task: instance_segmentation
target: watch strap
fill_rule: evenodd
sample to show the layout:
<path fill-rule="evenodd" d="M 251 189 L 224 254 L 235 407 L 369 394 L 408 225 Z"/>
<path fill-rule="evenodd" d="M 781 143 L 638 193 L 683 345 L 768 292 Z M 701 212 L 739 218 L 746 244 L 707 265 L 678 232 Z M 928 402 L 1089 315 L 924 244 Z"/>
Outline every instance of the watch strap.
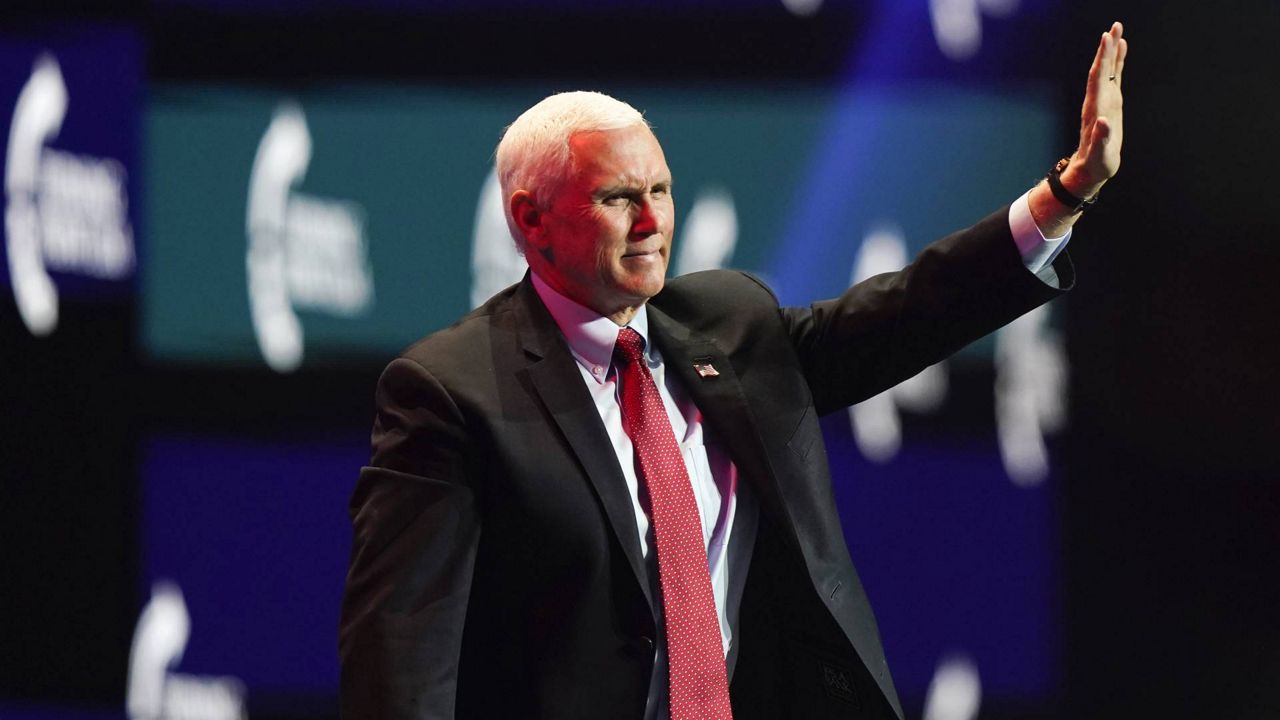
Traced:
<path fill-rule="evenodd" d="M 1052 193 L 1057 200 L 1072 209 L 1072 213 L 1083 212 L 1091 208 L 1097 202 L 1097 195 L 1091 198 L 1085 199 L 1078 198 L 1064 187 L 1060 179 L 1061 172 L 1069 165 L 1069 158 L 1062 158 L 1046 176 L 1049 187 Z"/>

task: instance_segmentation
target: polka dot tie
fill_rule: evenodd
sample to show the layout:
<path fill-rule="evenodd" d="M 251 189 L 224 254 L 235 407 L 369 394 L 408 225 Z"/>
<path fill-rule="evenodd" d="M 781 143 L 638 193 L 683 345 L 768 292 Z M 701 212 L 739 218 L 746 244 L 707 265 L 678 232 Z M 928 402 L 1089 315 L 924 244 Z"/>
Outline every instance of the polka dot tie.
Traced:
<path fill-rule="evenodd" d="M 643 357 L 644 340 L 634 329 L 622 328 L 613 354 L 621 379 L 623 426 L 632 441 L 638 467 L 650 497 L 667 638 L 670 709 L 672 720 L 726 720 L 732 718 L 724 653 L 710 577 L 701 521 L 692 486 L 664 404 Z"/>

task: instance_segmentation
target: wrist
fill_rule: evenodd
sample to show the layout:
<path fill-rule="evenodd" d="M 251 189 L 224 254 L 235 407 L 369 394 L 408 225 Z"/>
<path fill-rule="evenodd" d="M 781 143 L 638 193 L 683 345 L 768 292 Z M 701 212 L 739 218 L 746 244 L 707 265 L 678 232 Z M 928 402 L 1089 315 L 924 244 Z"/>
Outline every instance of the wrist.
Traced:
<path fill-rule="evenodd" d="M 1096 201 L 1097 192 L 1087 180 L 1083 180 L 1081 176 L 1082 171 L 1073 158 L 1062 158 L 1050 171 L 1045 178 L 1053 197 L 1071 214 L 1077 214 L 1088 210 Z M 1073 186 L 1084 188 L 1085 192 L 1072 188 L 1068 188 L 1063 182 L 1064 175 Z M 1087 191 L 1091 189 L 1095 191 L 1091 194 Z M 1067 172 L 1074 169 L 1072 173 Z"/>
<path fill-rule="evenodd" d="M 1093 179 L 1087 169 L 1084 161 L 1074 154 L 1059 175 L 1059 180 L 1064 188 L 1072 195 L 1082 200 L 1094 200 L 1107 180 L 1106 179 L 1098 180 Z"/>
<path fill-rule="evenodd" d="M 1032 218 L 1044 238 L 1060 237 L 1070 230 L 1075 221 L 1080 217 L 1079 213 L 1074 212 L 1054 196 L 1046 180 L 1042 180 L 1028 193 L 1028 205 Z"/>

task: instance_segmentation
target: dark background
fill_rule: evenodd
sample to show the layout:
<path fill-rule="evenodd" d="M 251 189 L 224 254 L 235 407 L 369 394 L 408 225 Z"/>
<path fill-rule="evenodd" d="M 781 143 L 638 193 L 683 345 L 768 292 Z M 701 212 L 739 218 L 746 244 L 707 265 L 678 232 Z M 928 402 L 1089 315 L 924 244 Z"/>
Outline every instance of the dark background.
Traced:
<path fill-rule="evenodd" d="M 1017 27 L 991 22 L 982 54 L 960 65 L 928 53 L 897 71 L 904 77 L 966 82 L 1048 79 L 1058 88 L 1063 117 L 1075 117 L 1093 39 L 1113 19 L 1125 20 L 1133 54 L 1125 76 L 1126 139 L 1123 171 L 1079 226 L 1089 239 L 1071 244 L 1080 282 L 1064 304 L 1071 374 L 1065 480 L 1059 483 L 1063 683 L 1053 708 L 984 707 L 980 717 L 1280 717 L 1280 418 L 1280 336 L 1280 251 L 1273 191 L 1280 78 L 1280 7 L 1273 3 L 1215 4 L 1183 1 L 1160 3 L 1026 3 Z M 135 299 L 128 292 L 106 300 L 65 300 L 57 333 L 37 340 L 23 329 L 11 301 L 0 302 L 0 498 L 0 699 L 120 707 L 130 638 L 143 595 L 137 563 L 140 439 L 153 428 L 204 433 L 251 431 L 279 441 L 366 430 L 378 365 L 302 370 L 284 378 L 269 371 L 146 366 L 138 347 Z M 624 75 L 663 82 L 726 79 L 839 81 L 877 8 L 857 3 L 829 3 L 812 19 L 795 18 L 769 2 L 661 4 L 662 14 L 634 5 L 569 3 L 552 12 L 511 3 L 381 4 L 371 9 L 344 4 L 275 3 L 268 12 L 250 13 L 229 3 L 48 4 L 4 10 L 5 33 L 37 33 L 72 22 L 104 22 L 138 29 L 147 44 L 147 77 L 158 80 L 228 80 L 290 85 L 336 78 L 382 78 L 467 83 L 488 79 L 565 78 L 567 87 Z M 349 428 L 318 423 L 319 418 L 350 418 Z M 476 44 L 488 48 L 482 60 L 467 53 Z M 315 716 L 297 707 L 276 716 Z"/>

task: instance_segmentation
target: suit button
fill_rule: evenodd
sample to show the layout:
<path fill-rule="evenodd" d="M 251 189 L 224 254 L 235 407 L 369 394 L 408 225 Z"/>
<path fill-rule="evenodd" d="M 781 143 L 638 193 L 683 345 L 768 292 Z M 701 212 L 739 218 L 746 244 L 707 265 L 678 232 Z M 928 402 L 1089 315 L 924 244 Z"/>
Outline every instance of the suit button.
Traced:
<path fill-rule="evenodd" d="M 654 650 L 655 644 L 653 638 L 646 636 L 642 636 L 640 639 L 640 644 L 643 649 L 650 653 Z"/>

